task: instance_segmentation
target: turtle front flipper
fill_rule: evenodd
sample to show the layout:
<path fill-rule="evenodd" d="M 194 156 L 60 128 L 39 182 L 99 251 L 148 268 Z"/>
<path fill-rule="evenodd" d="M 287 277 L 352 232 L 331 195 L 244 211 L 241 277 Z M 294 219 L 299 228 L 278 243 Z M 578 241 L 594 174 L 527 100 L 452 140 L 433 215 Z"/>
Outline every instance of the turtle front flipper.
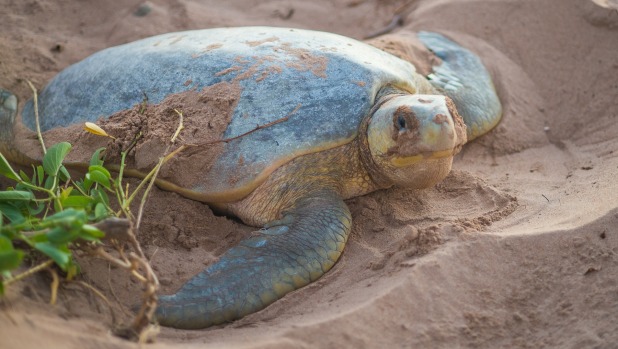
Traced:
<path fill-rule="evenodd" d="M 320 277 L 333 266 L 341 254 L 351 228 L 351 216 L 348 208 L 339 196 L 330 192 L 326 194 L 300 199 L 292 209 L 284 213 L 283 219 L 269 224 L 250 238 L 229 250 L 215 263 L 189 281 L 174 295 L 160 297 L 160 302 L 155 315 L 161 325 L 187 329 L 196 329 L 231 321 L 262 309 L 289 292 L 304 286 Z"/>
<path fill-rule="evenodd" d="M 16 96 L 10 92 L 1 88 L 0 89 L 0 152 L 8 161 L 15 161 L 23 165 L 27 165 L 31 162 L 20 152 L 15 149 L 13 145 L 14 139 L 14 124 L 16 119 L 18 102 Z"/>
<path fill-rule="evenodd" d="M 29 166 L 40 162 L 31 157 L 25 153 L 18 147 L 14 144 L 17 138 L 15 131 L 20 127 L 16 123 L 18 119 L 17 114 L 18 100 L 16 96 L 7 90 L 0 88 L 0 153 L 8 160 L 13 163 L 25 166 Z"/>
<path fill-rule="evenodd" d="M 426 47 L 442 60 L 441 64 L 433 67 L 433 73 L 427 76 L 432 85 L 449 97 L 454 101 L 458 111 L 467 126 L 468 141 L 486 133 L 494 127 L 501 120 L 502 108 L 489 73 L 478 56 L 454 42 L 440 34 L 431 32 L 419 32 L 418 37 Z"/>
<path fill-rule="evenodd" d="M 8 91 L 0 88 L 0 147 L 4 144 L 8 143 L 12 141 L 12 134 L 13 126 L 17 112 L 17 99 L 15 95 Z"/>

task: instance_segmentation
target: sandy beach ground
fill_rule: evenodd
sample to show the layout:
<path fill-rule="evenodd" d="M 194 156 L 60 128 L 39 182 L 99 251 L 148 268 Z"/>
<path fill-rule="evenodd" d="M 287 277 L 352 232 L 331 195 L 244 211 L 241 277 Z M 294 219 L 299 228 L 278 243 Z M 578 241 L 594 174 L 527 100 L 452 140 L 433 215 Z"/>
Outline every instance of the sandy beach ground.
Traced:
<path fill-rule="evenodd" d="M 15 92 L 23 103 L 30 95 L 26 78 L 40 88 L 59 71 L 101 49 L 160 33 L 192 29 L 232 26 L 265 25 L 324 30 L 360 39 L 388 24 L 397 11 L 404 13 L 404 26 L 394 30 L 431 30 L 446 33 L 477 53 L 489 67 L 504 107 L 504 119 L 493 132 L 469 144 L 457 157 L 447 180 L 428 190 L 385 190 L 349 201 L 355 225 L 344 255 L 334 269 L 312 285 L 291 293 L 264 310 L 227 325 L 194 332 L 163 328 L 151 348 L 618 348 L 618 39 L 618 10 L 602 8 L 587 0 L 359 0 L 185 1 L 3 0 L 0 4 L 0 86 Z M 111 335 L 112 324 L 106 305 L 79 286 L 61 287 L 58 305 L 48 307 L 50 277 L 43 273 L 10 289 L 0 304 L 0 348 L 134 348 L 138 346 Z M 233 220 L 213 215 L 208 206 L 156 189 L 146 211 L 140 239 L 161 281 L 163 293 L 170 293 L 253 230 Z M 139 287 L 119 270 L 110 269 L 105 262 L 85 259 L 82 264 L 83 278 L 112 298 L 128 306 L 138 300 Z M 136 16 L 139 7 L 151 9 L 146 15 Z"/>

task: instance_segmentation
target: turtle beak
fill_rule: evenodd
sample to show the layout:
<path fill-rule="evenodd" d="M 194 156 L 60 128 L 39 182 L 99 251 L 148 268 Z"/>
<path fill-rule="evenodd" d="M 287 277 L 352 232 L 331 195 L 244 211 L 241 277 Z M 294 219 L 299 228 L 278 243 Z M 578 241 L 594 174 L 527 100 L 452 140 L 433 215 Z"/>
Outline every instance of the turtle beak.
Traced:
<path fill-rule="evenodd" d="M 462 119 L 457 112 L 453 102 L 448 97 L 440 95 L 410 95 L 402 97 L 406 99 L 404 104 L 397 108 L 393 115 L 394 132 L 393 137 L 395 145 L 387 152 L 392 154 L 390 161 L 395 167 L 406 167 L 425 160 L 451 157 L 458 153 L 466 141 L 466 127 Z"/>

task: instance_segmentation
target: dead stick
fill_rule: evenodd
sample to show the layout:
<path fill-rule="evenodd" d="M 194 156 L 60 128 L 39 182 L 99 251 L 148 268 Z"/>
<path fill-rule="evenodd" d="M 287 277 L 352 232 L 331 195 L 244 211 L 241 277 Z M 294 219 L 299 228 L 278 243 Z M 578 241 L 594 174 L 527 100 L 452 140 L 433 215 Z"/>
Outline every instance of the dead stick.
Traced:
<path fill-rule="evenodd" d="M 33 93 L 33 98 L 35 117 L 35 123 L 37 136 L 40 143 L 42 147 L 43 153 L 44 154 L 46 154 L 47 150 L 43 139 L 40 127 L 39 117 L 38 104 L 37 91 L 33 84 L 28 80 L 26 80 Z"/>
<path fill-rule="evenodd" d="M 187 144 L 182 146 L 175 150 L 172 154 L 176 154 L 179 152 L 189 148 L 190 147 L 197 147 L 207 145 L 211 145 L 219 143 L 227 143 L 234 140 L 244 137 L 250 134 L 259 130 L 264 129 L 283 122 L 288 121 L 290 117 L 298 111 L 302 105 L 299 103 L 294 110 L 284 117 L 262 125 L 258 125 L 253 129 L 237 136 L 232 137 L 218 140 L 210 141 L 194 144 Z"/>
<path fill-rule="evenodd" d="M 54 269 L 48 268 L 50 269 L 47 269 L 50 273 L 52 277 L 52 282 L 50 285 L 51 293 L 50 300 L 49 304 L 53 306 L 54 305 L 56 304 L 59 284 L 59 277 L 57 273 Z"/>
<path fill-rule="evenodd" d="M 220 140 L 206 142 L 197 144 L 196 146 L 206 145 L 218 143 L 220 142 L 227 143 L 233 140 L 240 138 L 257 131 L 261 129 L 267 128 L 272 126 L 286 121 L 301 108 L 301 104 L 299 103 L 294 110 L 284 117 L 263 125 L 257 125 L 256 128 L 237 136 Z"/>

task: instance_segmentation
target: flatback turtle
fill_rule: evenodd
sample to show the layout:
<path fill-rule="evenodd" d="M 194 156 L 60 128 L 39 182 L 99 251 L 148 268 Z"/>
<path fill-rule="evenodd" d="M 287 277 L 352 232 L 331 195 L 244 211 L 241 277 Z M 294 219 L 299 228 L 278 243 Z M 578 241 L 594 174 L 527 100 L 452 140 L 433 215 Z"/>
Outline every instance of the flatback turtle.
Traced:
<path fill-rule="evenodd" d="M 352 217 L 343 200 L 393 186 L 422 188 L 434 185 L 449 173 L 454 156 L 466 142 L 488 131 L 497 124 L 501 116 L 501 106 L 488 73 L 478 57 L 441 34 L 420 31 L 416 37 L 440 59 L 429 76 L 418 74 L 412 64 L 365 43 L 330 33 L 284 28 L 246 27 L 189 31 L 161 35 L 103 50 L 65 69 L 44 88 L 39 97 L 40 123 L 42 131 L 98 119 L 132 107 L 141 102 L 145 93 L 150 102 L 157 103 L 172 94 L 207 87 L 225 81 L 237 83 L 241 89 L 240 97 L 224 135 L 228 138 L 242 135 L 259 124 L 267 124 L 295 110 L 288 120 L 228 142 L 208 173 L 194 173 L 197 183 L 190 186 L 161 180 L 160 186 L 223 209 L 246 223 L 263 228 L 226 252 L 213 264 L 187 282 L 175 295 L 161 296 L 156 315 L 160 324 L 180 328 L 201 328 L 234 320 L 263 308 L 291 291 L 307 285 L 331 269 L 340 257 L 351 229 Z M 32 100 L 26 104 L 20 118 L 16 117 L 17 101 L 9 92 L 0 93 L 0 151 L 16 161 L 25 159 L 14 145 L 14 126 L 21 123 L 32 130 L 35 126 Z"/>

